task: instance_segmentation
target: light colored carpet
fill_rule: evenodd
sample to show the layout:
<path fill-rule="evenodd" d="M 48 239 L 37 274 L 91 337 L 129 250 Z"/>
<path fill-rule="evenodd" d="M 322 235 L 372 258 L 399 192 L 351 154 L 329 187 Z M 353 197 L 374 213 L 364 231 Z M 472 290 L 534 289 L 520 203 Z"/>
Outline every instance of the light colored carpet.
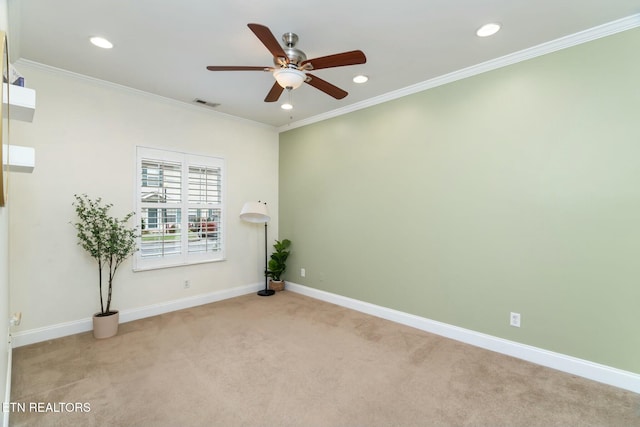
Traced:
<path fill-rule="evenodd" d="M 267 298 L 250 295 L 120 325 L 119 336 L 99 342 L 86 333 L 14 349 L 12 401 L 26 403 L 26 412 L 12 412 L 11 424 L 17 426 L 640 426 L 640 396 L 636 394 L 504 356 L 286 291 Z M 90 412 L 29 412 L 32 403 L 89 403 Z"/>

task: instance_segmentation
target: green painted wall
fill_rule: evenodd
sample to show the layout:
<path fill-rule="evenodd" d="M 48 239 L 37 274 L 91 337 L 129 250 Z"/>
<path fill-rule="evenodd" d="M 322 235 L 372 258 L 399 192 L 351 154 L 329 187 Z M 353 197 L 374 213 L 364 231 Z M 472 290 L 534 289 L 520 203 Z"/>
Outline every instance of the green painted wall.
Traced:
<path fill-rule="evenodd" d="M 280 237 L 294 241 L 286 280 L 477 331 L 638 373 L 640 367 L 640 112 L 640 28 L 595 41 L 335 118 L 280 134 Z M 522 328 L 509 327 L 509 311 L 522 313 Z M 299 276 L 303 266 L 307 277 Z"/>

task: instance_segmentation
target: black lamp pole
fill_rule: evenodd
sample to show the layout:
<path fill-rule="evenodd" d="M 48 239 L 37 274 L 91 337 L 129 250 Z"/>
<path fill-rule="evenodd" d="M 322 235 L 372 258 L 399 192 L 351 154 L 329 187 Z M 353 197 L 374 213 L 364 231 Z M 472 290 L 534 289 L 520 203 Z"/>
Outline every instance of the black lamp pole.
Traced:
<path fill-rule="evenodd" d="M 275 291 L 273 290 L 268 289 L 268 278 L 267 274 L 268 268 L 268 263 L 267 252 L 268 248 L 267 243 L 267 222 L 265 222 L 265 268 L 264 272 L 265 280 L 265 286 L 264 290 L 262 290 L 258 291 L 257 295 L 262 296 L 270 296 L 275 294 Z"/>

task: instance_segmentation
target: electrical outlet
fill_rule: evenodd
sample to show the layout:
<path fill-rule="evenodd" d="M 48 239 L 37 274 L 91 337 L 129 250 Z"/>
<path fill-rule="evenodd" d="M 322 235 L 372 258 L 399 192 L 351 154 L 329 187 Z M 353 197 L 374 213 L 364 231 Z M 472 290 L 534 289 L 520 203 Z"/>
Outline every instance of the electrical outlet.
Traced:
<path fill-rule="evenodd" d="M 510 325 L 516 327 L 520 327 L 521 325 L 521 317 L 520 313 L 511 312 L 510 315 Z"/>
<path fill-rule="evenodd" d="M 190 280 L 185 280 L 184 283 L 184 289 L 189 289 L 191 284 L 190 285 Z"/>
<path fill-rule="evenodd" d="M 306 272 L 305 268 L 301 268 L 300 271 L 300 276 L 302 277 L 306 277 Z"/>

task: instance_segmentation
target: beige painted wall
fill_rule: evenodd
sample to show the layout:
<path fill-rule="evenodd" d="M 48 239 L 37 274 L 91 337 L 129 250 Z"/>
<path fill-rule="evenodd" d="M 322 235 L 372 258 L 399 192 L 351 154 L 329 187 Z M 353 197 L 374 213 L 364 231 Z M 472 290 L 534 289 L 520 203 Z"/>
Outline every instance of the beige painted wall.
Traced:
<path fill-rule="evenodd" d="M 4 402 L 6 397 L 5 395 L 6 373 L 8 356 L 7 333 L 9 326 L 9 237 L 9 217 L 8 206 L 0 207 L 0 402 Z M 7 4 L 6 0 L 0 0 L 0 30 L 8 32 L 7 11 Z M 0 412 L 0 422 L 4 421 L 5 414 Z M 3 136 L 5 131 L 5 126 L 3 126 Z"/>
<path fill-rule="evenodd" d="M 280 143 L 280 237 L 293 240 L 287 280 L 525 344 L 640 373 L 640 281 L 640 55 L 639 28 L 281 134 Z M 522 328 L 509 327 L 509 312 L 522 313 Z M 300 268 L 306 268 L 306 278 L 300 277 Z"/>
<path fill-rule="evenodd" d="M 9 323 L 9 240 L 9 223 L 8 206 L 0 207 L 0 338 L 0 402 L 5 402 L 5 388 L 7 373 L 8 352 L 9 348 L 7 342 Z M 0 423 L 5 415 L 1 413 Z"/>
<path fill-rule="evenodd" d="M 72 205 L 74 193 L 86 193 L 114 204 L 113 214 L 122 215 L 134 209 L 134 169 L 136 145 L 170 149 L 225 158 L 227 170 L 227 236 L 227 261 L 133 273 L 131 260 L 124 263 L 116 278 L 113 307 L 120 310 L 133 309 L 249 284 L 261 282 L 263 240 L 262 229 L 240 221 L 238 216 L 244 201 L 261 199 L 269 201 L 273 220 L 270 234 L 277 235 L 277 193 L 278 135 L 272 128 L 228 117 L 203 108 L 175 102 L 28 64 L 20 64 L 28 87 L 37 90 L 37 107 L 33 123 L 18 123 L 13 129 L 17 144 L 35 147 L 37 164 L 33 173 L 17 175 L 11 181 L 12 192 L 10 242 L 12 309 L 23 311 L 22 331 L 88 318 L 99 309 L 96 264 L 77 244 L 74 228 L 70 224 L 75 215 Z M 191 289 L 182 289 L 186 279 L 191 281 Z"/>

